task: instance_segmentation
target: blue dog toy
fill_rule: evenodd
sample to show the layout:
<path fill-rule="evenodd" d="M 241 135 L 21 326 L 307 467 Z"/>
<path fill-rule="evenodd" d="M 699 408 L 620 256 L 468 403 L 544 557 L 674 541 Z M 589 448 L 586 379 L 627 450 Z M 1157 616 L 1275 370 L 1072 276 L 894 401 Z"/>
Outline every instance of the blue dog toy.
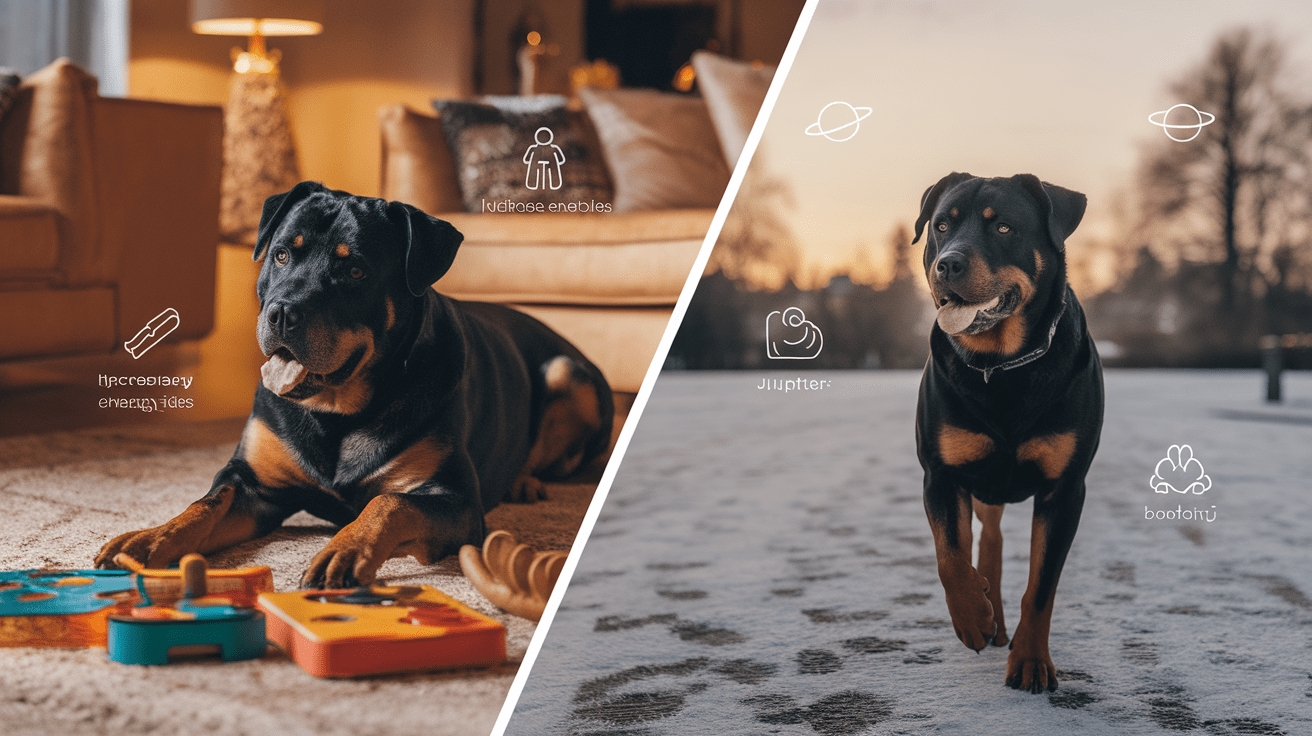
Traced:
<path fill-rule="evenodd" d="M 133 609 L 131 616 L 110 616 L 108 631 L 108 650 L 111 659 L 124 664 L 155 665 L 168 664 L 170 655 L 189 656 L 217 653 L 223 661 L 236 661 L 262 657 L 266 648 L 265 614 L 254 609 L 233 606 L 228 598 L 216 597 L 206 598 L 206 562 L 200 555 L 190 554 L 181 561 L 186 596 L 173 607 L 151 605 L 143 583 L 144 576 L 138 575 L 138 590 L 145 603 Z"/>

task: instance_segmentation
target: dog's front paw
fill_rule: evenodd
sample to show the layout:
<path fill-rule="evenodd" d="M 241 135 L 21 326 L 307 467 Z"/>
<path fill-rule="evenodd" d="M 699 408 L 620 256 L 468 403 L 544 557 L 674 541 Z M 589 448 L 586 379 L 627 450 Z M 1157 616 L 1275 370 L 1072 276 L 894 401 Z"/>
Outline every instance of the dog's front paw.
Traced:
<path fill-rule="evenodd" d="M 383 541 L 353 529 L 353 524 L 342 529 L 312 560 L 301 581 L 301 588 L 331 589 L 336 588 L 351 588 L 373 584 L 378 570 L 391 555 L 392 549 L 383 549 Z"/>
<path fill-rule="evenodd" d="M 506 500 L 513 503 L 534 503 L 539 500 L 547 500 L 546 486 L 541 480 L 531 475 L 526 474 L 520 476 L 514 481 L 510 494 Z"/>
<path fill-rule="evenodd" d="M 1027 633 L 1024 620 L 1016 632 L 1009 655 L 1005 683 L 1012 688 L 1037 693 L 1056 690 L 1058 686 L 1055 667 L 1049 654 L 1045 635 L 1041 641 Z"/>
<path fill-rule="evenodd" d="M 116 569 L 121 566 L 113 559 L 122 552 L 141 563 L 146 567 L 154 569 L 165 568 L 178 561 L 187 554 L 198 551 L 199 542 L 188 534 L 188 530 L 176 528 L 174 524 L 166 524 L 158 527 L 130 532 L 120 535 L 104 545 L 94 559 L 94 563 L 97 569 Z"/>
<path fill-rule="evenodd" d="M 994 640 L 997 629 L 993 613 L 993 608 L 987 596 L 988 581 L 971 567 L 961 573 L 943 579 L 949 612 L 957 637 L 968 647 L 978 652 Z"/>

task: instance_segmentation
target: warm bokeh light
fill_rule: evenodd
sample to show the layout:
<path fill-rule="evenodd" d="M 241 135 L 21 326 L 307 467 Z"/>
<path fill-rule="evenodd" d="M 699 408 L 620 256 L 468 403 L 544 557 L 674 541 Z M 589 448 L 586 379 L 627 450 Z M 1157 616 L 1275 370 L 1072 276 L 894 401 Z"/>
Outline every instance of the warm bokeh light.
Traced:
<path fill-rule="evenodd" d="M 532 46 L 536 46 L 540 44 L 542 38 L 540 34 L 536 31 L 532 31 L 527 34 L 527 43 Z"/>
<path fill-rule="evenodd" d="M 690 63 L 686 63 L 679 68 L 672 83 L 673 88 L 681 92 L 686 92 L 691 90 L 695 80 L 695 73 Z"/>

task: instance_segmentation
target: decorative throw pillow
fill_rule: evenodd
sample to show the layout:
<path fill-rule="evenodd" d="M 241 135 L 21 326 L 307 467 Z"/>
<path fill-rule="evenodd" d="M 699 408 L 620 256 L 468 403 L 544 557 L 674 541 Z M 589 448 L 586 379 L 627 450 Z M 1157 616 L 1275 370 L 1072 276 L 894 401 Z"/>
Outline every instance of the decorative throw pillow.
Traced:
<path fill-rule="evenodd" d="M 612 193 L 599 143 L 584 114 L 567 110 L 565 98 L 559 96 L 489 97 L 481 101 L 433 101 L 455 162 L 464 206 L 468 212 L 585 212 L 608 211 Z"/>
<path fill-rule="evenodd" d="M 775 71 L 775 66 L 744 62 L 701 50 L 693 52 L 691 61 L 700 91 L 704 98 L 726 159 L 732 169 L 741 154 L 761 106 L 765 98 Z"/>
<path fill-rule="evenodd" d="M 731 176 L 705 104 L 701 98 L 642 89 L 599 90 L 585 88 L 579 91 L 601 140 L 615 189 L 614 208 L 617 212 L 717 206 Z"/>

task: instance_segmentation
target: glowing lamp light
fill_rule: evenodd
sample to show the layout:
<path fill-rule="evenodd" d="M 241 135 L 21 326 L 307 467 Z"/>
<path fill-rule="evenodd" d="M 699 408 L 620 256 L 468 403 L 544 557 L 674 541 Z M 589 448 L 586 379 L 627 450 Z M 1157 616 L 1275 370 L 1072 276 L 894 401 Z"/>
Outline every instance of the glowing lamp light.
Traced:
<path fill-rule="evenodd" d="M 240 73 L 270 73 L 277 67 L 278 55 L 267 53 L 264 38 L 274 36 L 318 35 L 323 32 L 324 0 L 192 0 L 191 28 L 196 34 L 248 36 L 250 45 L 245 53 L 233 53 L 234 69 Z"/>
<path fill-rule="evenodd" d="M 191 28 L 196 34 L 248 36 L 248 49 L 234 48 L 230 51 L 235 73 L 231 76 L 229 98 L 225 109 L 220 214 L 220 234 L 227 242 L 253 244 L 266 197 L 291 188 L 300 178 L 295 147 L 285 107 L 286 91 L 279 78 L 280 50 L 266 48 L 265 37 L 317 35 L 324 31 L 324 0 L 191 0 Z"/>

